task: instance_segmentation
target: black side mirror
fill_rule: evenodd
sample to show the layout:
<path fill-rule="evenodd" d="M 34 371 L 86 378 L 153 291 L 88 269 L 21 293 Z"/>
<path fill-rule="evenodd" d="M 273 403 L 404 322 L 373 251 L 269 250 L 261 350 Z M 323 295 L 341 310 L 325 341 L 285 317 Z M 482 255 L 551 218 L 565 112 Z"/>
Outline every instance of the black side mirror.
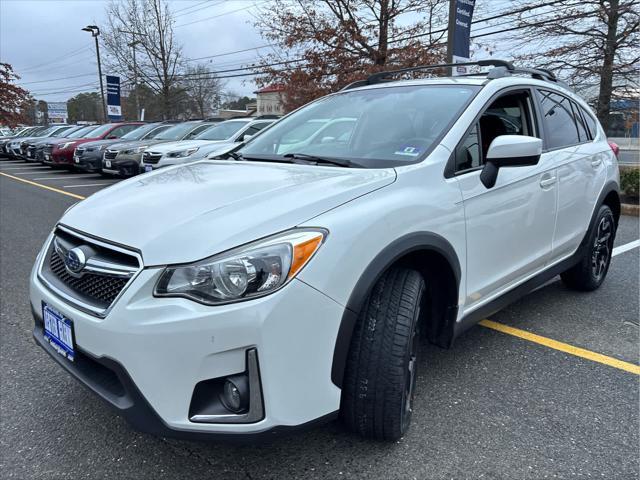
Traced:
<path fill-rule="evenodd" d="M 512 167 L 532 166 L 538 163 L 542 150 L 542 140 L 534 137 L 518 135 L 501 135 L 494 139 L 488 149 L 486 163 L 480 175 L 480 180 L 486 188 L 492 188 L 496 184 L 499 168 Z"/>

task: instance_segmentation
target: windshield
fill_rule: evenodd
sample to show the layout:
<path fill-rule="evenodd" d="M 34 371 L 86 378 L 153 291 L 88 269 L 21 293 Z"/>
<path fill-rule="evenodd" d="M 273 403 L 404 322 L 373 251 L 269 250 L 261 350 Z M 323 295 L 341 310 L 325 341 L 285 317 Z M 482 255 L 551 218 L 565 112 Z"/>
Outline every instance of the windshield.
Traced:
<path fill-rule="evenodd" d="M 157 127 L 156 128 L 156 129 L 150 132 L 148 136 L 146 138 L 154 139 L 158 138 L 160 134 L 171 127 L 171 125 L 162 125 Z"/>
<path fill-rule="evenodd" d="M 48 132 L 48 136 L 58 136 L 71 128 L 70 126 L 60 126 L 56 127 L 52 127 L 51 131 Z"/>
<path fill-rule="evenodd" d="M 158 128 L 158 124 L 150 124 L 146 125 L 143 125 L 129 132 L 121 137 L 121 139 L 126 140 L 138 140 L 142 138 L 147 134 L 157 128 Z"/>
<path fill-rule="evenodd" d="M 370 168 L 390 167 L 413 163 L 422 160 L 448 126 L 456 119 L 480 88 L 475 86 L 431 85 L 401 86 L 349 91 L 326 97 L 306 106 L 275 124 L 238 151 L 246 158 L 278 160 L 283 159 L 285 154 L 294 154 L 348 160 L 359 166 Z"/>
<path fill-rule="evenodd" d="M 86 135 L 82 138 L 93 138 L 100 137 L 106 133 L 115 126 L 112 124 L 105 124 L 100 126 L 89 132 L 88 131 L 89 136 Z"/>
<path fill-rule="evenodd" d="M 166 140 L 180 140 L 192 130 L 196 127 L 196 124 L 190 123 L 181 123 L 183 124 L 178 124 L 171 127 L 154 137 L 155 139 Z"/>
<path fill-rule="evenodd" d="M 242 128 L 246 126 L 250 122 L 229 121 L 227 122 L 223 122 L 206 130 L 195 137 L 196 140 L 206 140 L 217 141 L 229 139 Z"/>
<path fill-rule="evenodd" d="M 69 134 L 67 138 L 83 138 L 84 136 L 85 135 L 98 127 L 97 125 L 90 125 L 92 126 L 87 126 L 78 130 L 77 130 L 71 134 Z"/>

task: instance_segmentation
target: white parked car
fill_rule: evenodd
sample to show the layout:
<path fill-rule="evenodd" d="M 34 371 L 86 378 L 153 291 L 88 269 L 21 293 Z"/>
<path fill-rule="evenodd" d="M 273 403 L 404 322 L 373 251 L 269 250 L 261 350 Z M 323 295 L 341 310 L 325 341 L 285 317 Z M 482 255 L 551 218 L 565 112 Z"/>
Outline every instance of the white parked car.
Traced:
<path fill-rule="evenodd" d="M 211 153 L 229 149 L 229 147 L 234 147 L 241 143 L 247 138 L 251 137 L 276 120 L 269 119 L 237 118 L 225 121 L 217 124 L 204 131 L 192 139 L 161 144 L 152 147 L 145 151 L 142 157 L 142 171 L 149 171 L 158 168 L 174 165 L 188 163 L 204 159 Z"/>
<path fill-rule="evenodd" d="M 569 288 L 596 290 L 607 276 L 620 209 L 618 164 L 600 125 L 586 103 L 545 71 L 518 69 L 506 61 L 476 62 L 494 67 L 484 75 L 391 82 L 394 72 L 381 73 L 313 102 L 282 119 L 223 160 L 199 162 L 160 170 L 118 183 L 71 207 L 58 222 L 37 258 L 30 280 L 30 297 L 35 319 L 34 338 L 57 363 L 114 407 L 137 428 L 154 434 L 193 438 L 259 436 L 304 427 L 339 416 L 350 429 L 366 437 L 395 441 L 407 431 L 410 421 L 421 337 L 446 348 L 470 326 L 558 274 Z M 340 118 L 355 118 L 346 142 L 341 135 L 280 154 L 281 140 L 304 124 Z"/>

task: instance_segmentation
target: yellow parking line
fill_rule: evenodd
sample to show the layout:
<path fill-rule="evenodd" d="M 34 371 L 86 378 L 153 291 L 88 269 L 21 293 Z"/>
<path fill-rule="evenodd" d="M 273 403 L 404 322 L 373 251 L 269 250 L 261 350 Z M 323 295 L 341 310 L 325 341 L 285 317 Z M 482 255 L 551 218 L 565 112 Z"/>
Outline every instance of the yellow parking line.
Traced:
<path fill-rule="evenodd" d="M 538 344 L 579 357 L 632 373 L 640 375 L 640 366 L 632 363 L 627 362 L 561 342 L 545 337 L 489 320 L 485 319 L 480 322 L 482 326 Z"/>
<path fill-rule="evenodd" d="M 69 192 L 59 189 L 42 184 L 28 180 L 4 173 L 5 172 L 0 172 L 0 175 L 19 181 L 25 183 L 45 189 L 58 193 L 72 197 L 83 201 L 86 197 Z"/>

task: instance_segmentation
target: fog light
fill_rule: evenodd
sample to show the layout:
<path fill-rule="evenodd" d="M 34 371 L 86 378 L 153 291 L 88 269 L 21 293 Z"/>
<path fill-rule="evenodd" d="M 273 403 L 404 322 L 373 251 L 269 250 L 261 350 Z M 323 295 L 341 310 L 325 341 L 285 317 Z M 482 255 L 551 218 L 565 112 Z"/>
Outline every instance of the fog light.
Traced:
<path fill-rule="evenodd" d="M 249 400 L 248 383 L 245 375 L 238 375 L 227 378 L 224 384 L 223 391 L 219 398 L 226 408 L 234 413 L 242 413 L 247 409 Z"/>

